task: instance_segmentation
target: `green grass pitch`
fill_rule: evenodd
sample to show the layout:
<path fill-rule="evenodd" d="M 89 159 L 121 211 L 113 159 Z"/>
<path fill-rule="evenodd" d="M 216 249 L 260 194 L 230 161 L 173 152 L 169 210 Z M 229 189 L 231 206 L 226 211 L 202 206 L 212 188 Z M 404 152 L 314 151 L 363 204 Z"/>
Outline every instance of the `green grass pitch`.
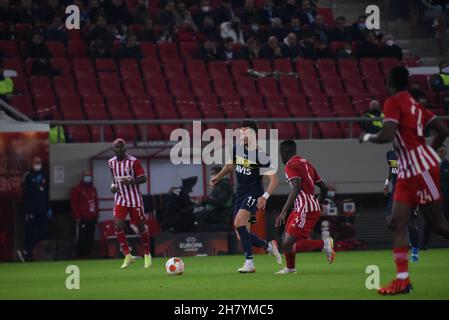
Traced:
<path fill-rule="evenodd" d="M 237 274 L 236 269 L 241 266 L 243 260 L 241 256 L 198 257 L 184 258 L 186 270 L 183 276 L 169 276 L 165 274 L 165 259 L 159 258 L 155 259 L 152 269 L 143 269 L 143 260 L 138 260 L 128 269 L 120 270 L 121 260 L 102 260 L 23 263 L 8 263 L 0 264 L 0 299 L 202 299 L 384 299 L 449 299 L 449 249 L 433 249 L 421 252 L 419 263 L 410 263 L 411 279 L 415 288 L 411 294 L 392 297 L 380 297 L 376 292 L 365 288 L 365 281 L 368 276 L 365 272 L 367 265 L 379 265 L 381 285 L 391 280 L 395 272 L 391 251 L 366 251 L 338 252 L 334 264 L 328 265 L 323 253 L 297 253 L 298 273 L 279 276 L 272 273 L 278 269 L 272 257 L 259 254 L 255 258 L 257 272 L 253 274 Z M 80 290 L 67 290 L 65 286 L 66 277 L 65 268 L 72 263 L 80 268 Z"/>

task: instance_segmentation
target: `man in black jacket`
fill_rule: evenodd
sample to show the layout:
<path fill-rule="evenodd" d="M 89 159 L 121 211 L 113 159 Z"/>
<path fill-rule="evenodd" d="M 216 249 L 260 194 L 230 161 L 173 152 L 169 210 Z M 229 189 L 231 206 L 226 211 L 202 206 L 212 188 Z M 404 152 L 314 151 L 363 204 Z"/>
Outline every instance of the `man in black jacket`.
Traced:
<path fill-rule="evenodd" d="M 25 245 L 23 250 L 18 250 L 18 255 L 22 262 L 32 260 L 32 251 L 40 241 L 46 238 L 48 226 L 48 220 L 51 215 L 51 210 L 49 204 L 49 182 L 46 175 L 43 170 L 42 165 L 42 158 L 35 156 L 32 162 L 32 168 L 24 174 L 22 184 L 23 197 L 25 208 L 26 231 L 25 240 Z"/>

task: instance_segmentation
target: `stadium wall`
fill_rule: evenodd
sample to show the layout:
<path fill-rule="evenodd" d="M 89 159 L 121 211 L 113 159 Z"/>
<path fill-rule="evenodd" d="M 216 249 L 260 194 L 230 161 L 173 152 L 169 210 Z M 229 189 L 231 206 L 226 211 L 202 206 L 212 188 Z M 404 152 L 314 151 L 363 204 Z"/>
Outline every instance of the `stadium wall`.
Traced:
<path fill-rule="evenodd" d="M 342 140 L 298 140 L 299 153 L 314 164 L 324 180 L 334 182 L 339 193 L 351 194 L 372 193 L 378 193 L 382 191 L 384 181 L 387 175 L 387 167 L 385 154 L 392 145 L 360 145 L 356 139 L 346 139 Z M 92 143 L 88 144 L 54 144 L 50 146 L 50 154 L 51 200 L 64 200 L 68 199 L 72 187 L 79 182 L 82 170 L 90 167 L 90 158 L 111 147 L 109 143 Z M 278 172 L 280 185 L 275 194 L 287 194 L 289 189 L 284 177 L 284 166 L 280 164 Z M 63 182 L 61 178 L 61 168 L 63 172 Z"/>

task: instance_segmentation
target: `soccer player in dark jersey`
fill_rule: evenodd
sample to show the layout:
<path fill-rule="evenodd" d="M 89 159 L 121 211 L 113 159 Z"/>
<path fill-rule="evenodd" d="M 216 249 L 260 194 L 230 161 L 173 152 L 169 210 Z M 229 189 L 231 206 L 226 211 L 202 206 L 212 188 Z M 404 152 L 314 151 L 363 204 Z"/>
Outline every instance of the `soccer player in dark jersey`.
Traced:
<path fill-rule="evenodd" d="M 391 215 L 393 202 L 393 198 L 396 181 L 399 171 L 398 163 L 396 154 L 393 148 L 387 152 L 387 160 L 389 168 L 388 177 L 385 182 L 384 189 L 384 193 L 387 198 L 387 210 L 386 208 L 387 219 Z M 410 244 L 412 248 L 412 254 L 409 261 L 416 262 L 419 260 L 419 250 L 418 246 L 419 238 L 419 232 L 417 224 L 418 207 L 416 207 L 411 213 L 410 219 L 407 225 L 408 235 Z M 389 186 L 391 183 L 391 190 L 389 190 Z"/>
<path fill-rule="evenodd" d="M 435 150 L 441 146 L 449 135 L 449 129 L 431 112 L 415 101 L 408 91 L 409 79 L 409 72 L 404 66 L 393 67 L 388 77 L 387 84 L 391 96 L 385 101 L 383 127 L 379 133 L 375 134 L 362 133 L 359 139 L 361 143 L 371 142 L 380 144 L 394 142 L 396 153 L 398 157 L 399 171 L 393 198 L 392 213 L 388 221 L 388 226 L 393 232 L 393 250 L 397 273 L 396 278 L 388 285 L 379 289 L 379 293 L 385 295 L 392 295 L 411 292 L 412 288 L 408 270 L 408 241 L 406 225 L 410 217 L 410 211 L 419 204 L 420 210 L 431 227 L 432 231 L 449 239 L 449 224 L 443 216 L 443 208 L 441 199 L 439 163 L 440 159 Z M 431 143 L 431 147 L 426 144 L 424 133 L 426 127 L 437 133 Z"/>
<path fill-rule="evenodd" d="M 255 273 L 255 267 L 252 252 L 252 246 L 263 248 L 267 251 L 267 253 L 274 256 L 278 264 L 282 266 L 282 258 L 278 250 L 276 240 L 270 241 L 263 240 L 253 233 L 249 233 L 251 224 L 255 223 L 255 215 L 258 209 L 265 209 L 267 200 L 278 185 L 278 180 L 274 170 L 272 170 L 269 156 L 267 155 L 257 147 L 257 134 L 258 128 L 256 123 L 250 120 L 246 120 L 241 124 L 240 133 L 240 143 L 233 146 L 232 154 L 223 169 L 215 176 L 211 178 L 210 183 L 212 187 L 225 176 L 235 169 L 237 180 L 237 187 L 234 211 L 234 225 L 245 255 L 245 262 L 242 268 L 237 270 L 241 273 Z M 269 179 L 269 185 L 264 193 L 263 183 L 262 179 L 266 175 Z M 264 172 L 260 171 L 265 168 Z"/>

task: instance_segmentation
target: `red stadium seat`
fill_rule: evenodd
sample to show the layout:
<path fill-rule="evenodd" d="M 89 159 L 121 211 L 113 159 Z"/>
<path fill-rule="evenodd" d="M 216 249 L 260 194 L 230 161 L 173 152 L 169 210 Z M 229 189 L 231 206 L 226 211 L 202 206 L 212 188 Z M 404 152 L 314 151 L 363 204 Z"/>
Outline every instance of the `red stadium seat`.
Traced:
<path fill-rule="evenodd" d="M 252 96 L 247 96 L 243 98 L 243 104 L 244 108 L 248 115 L 252 118 L 269 118 L 270 116 L 270 112 L 265 107 L 262 98 L 258 95 L 250 95 Z"/>
<path fill-rule="evenodd" d="M 385 82 L 385 79 L 382 77 L 369 77 L 365 79 L 366 85 L 367 89 L 368 87 L 368 92 L 374 95 L 387 95 L 387 90 Z"/>
<path fill-rule="evenodd" d="M 177 110 L 181 117 L 181 118 L 188 119 L 199 119 L 201 118 L 201 114 L 198 109 L 196 103 L 196 101 L 190 96 L 178 96 L 175 100 Z"/>
<path fill-rule="evenodd" d="M 367 78 L 374 77 L 382 77 L 379 67 L 378 60 L 373 58 L 363 58 L 361 59 L 360 60 L 360 67 L 362 74 L 365 79 Z"/>
<path fill-rule="evenodd" d="M 145 79 L 152 78 L 163 78 L 163 75 L 161 69 L 160 63 L 158 60 L 154 59 L 143 59 L 141 62 L 141 68 L 143 76 Z"/>
<path fill-rule="evenodd" d="M 104 96 L 109 96 L 122 95 L 123 93 L 117 74 L 107 72 L 109 73 L 100 73 L 98 78 L 99 78 L 100 89 Z"/>
<path fill-rule="evenodd" d="M 47 95 L 52 95 L 52 88 L 50 78 L 45 76 L 32 76 L 30 80 L 30 83 L 31 91 L 34 96 Z"/>
<path fill-rule="evenodd" d="M 23 76 L 18 76 L 20 77 L 16 77 L 12 78 L 14 85 L 14 94 L 28 94 L 29 92 L 28 85 L 25 77 Z"/>
<path fill-rule="evenodd" d="M 340 94 L 344 92 L 344 90 L 342 82 L 340 78 L 336 77 L 332 78 L 331 77 L 327 78 L 324 78 L 323 81 L 324 92 L 328 94 L 329 95 L 333 95 Z"/>
<path fill-rule="evenodd" d="M 382 58 L 380 59 L 379 59 L 381 71 L 384 76 L 387 76 L 391 69 L 396 66 L 400 65 L 400 61 L 398 59 L 394 58 Z"/>
<path fill-rule="evenodd" d="M 188 80 L 185 78 L 173 78 L 168 81 L 171 93 L 175 96 L 184 95 L 191 95 L 192 90 L 190 87 Z"/>
<path fill-rule="evenodd" d="M 278 59 L 274 60 L 274 65 L 273 70 L 276 71 L 280 72 L 287 73 L 293 72 L 292 63 L 290 59 Z"/>
<path fill-rule="evenodd" d="M 22 64 L 22 60 L 19 58 L 3 58 L 4 65 L 4 69 L 9 69 L 14 70 L 17 72 L 18 76 L 25 76 L 25 73 Z"/>
<path fill-rule="evenodd" d="M 73 142 L 80 143 L 86 143 L 90 142 L 90 134 L 88 129 L 87 126 L 83 125 L 68 125 L 64 127 L 67 135 Z"/>
<path fill-rule="evenodd" d="M 355 77 L 360 79 L 360 75 L 356 60 L 352 59 L 339 59 L 337 61 L 341 77 L 341 78 L 346 79 L 350 79 Z"/>
<path fill-rule="evenodd" d="M 321 79 L 332 78 L 338 77 L 338 75 L 336 67 L 334 61 L 330 59 L 318 59 L 316 64 Z"/>
<path fill-rule="evenodd" d="M 308 117 L 312 117 L 312 114 L 309 109 L 306 98 L 304 95 L 291 95 L 286 98 L 287 102 L 287 106 L 290 112 L 296 117 Z"/>
<path fill-rule="evenodd" d="M 59 107 L 61 111 L 62 115 L 65 120 L 84 120 L 85 118 L 82 108 L 81 103 L 79 96 L 62 96 L 60 97 L 59 98 Z"/>
<path fill-rule="evenodd" d="M 107 106 L 107 108 L 112 119 L 119 120 L 132 120 L 133 116 L 129 108 L 127 98 L 124 96 L 119 95 L 115 96 L 111 96 L 106 98 Z"/>
<path fill-rule="evenodd" d="M 147 59 L 152 59 L 156 60 L 158 59 L 156 49 L 156 45 L 150 42 L 141 42 L 140 44 L 143 56 Z"/>
<path fill-rule="evenodd" d="M 318 78 L 316 73 L 315 71 L 314 64 L 312 60 L 301 59 L 297 59 L 295 63 L 296 70 L 299 75 L 300 79 L 308 79 L 315 80 Z"/>
<path fill-rule="evenodd" d="M 256 60 L 252 60 L 252 69 L 253 69 L 259 72 L 272 72 L 271 61 L 267 59 L 254 59 Z"/>
<path fill-rule="evenodd" d="M 75 89 L 74 82 L 73 78 L 65 76 L 58 76 L 54 78 L 54 86 L 55 92 L 58 97 L 67 96 L 71 96 L 78 95 L 78 94 Z"/>
<path fill-rule="evenodd" d="M 371 95 L 367 93 L 361 93 L 357 94 L 353 94 L 352 96 L 352 100 L 353 108 L 359 115 L 362 115 L 368 111 L 368 107 L 369 103 L 372 99 L 372 95 Z"/>
<path fill-rule="evenodd" d="M 141 137 L 142 141 L 158 141 L 163 140 L 163 136 L 159 126 L 155 125 L 146 125 L 142 124 L 136 126 L 140 137 Z"/>
<path fill-rule="evenodd" d="M 244 60 L 233 60 L 235 61 L 231 61 L 231 72 L 232 76 L 234 79 L 242 77 L 248 76 L 248 72 L 249 66 L 248 61 Z"/>
<path fill-rule="evenodd" d="M 64 58 L 65 56 L 65 50 L 64 46 L 62 42 L 52 41 L 46 41 L 45 43 L 47 46 L 50 52 L 54 58 Z"/>
<path fill-rule="evenodd" d="M 331 110 L 330 105 L 328 99 L 326 95 L 320 95 L 316 94 L 318 95 L 309 96 L 309 106 L 311 111 L 318 117 L 334 117 L 335 115 L 333 111 Z"/>
<path fill-rule="evenodd" d="M 267 97 L 270 96 L 277 96 L 279 95 L 279 91 L 278 89 L 276 80 L 273 78 L 265 77 L 267 78 L 260 78 L 257 80 L 257 84 L 259 89 L 260 94 Z"/>
<path fill-rule="evenodd" d="M 237 92 L 242 96 L 252 95 L 258 93 L 256 89 L 255 83 L 253 78 L 247 77 L 242 77 L 238 78 L 235 78 Z"/>
<path fill-rule="evenodd" d="M 164 65 L 164 72 L 165 74 L 168 79 L 173 78 L 185 77 L 185 74 L 183 64 L 178 60 L 171 60 L 166 62 Z"/>
<path fill-rule="evenodd" d="M 171 96 L 165 96 L 159 95 L 161 96 L 154 97 L 153 105 L 156 112 L 156 113 L 160 119 L 169 119 L 178 118 L 178 115 L 175 108 L 174 109 L 173 101 Z"/>
<path fill-rule="evenodd" d="M 180 53 L 182 58 L 186 60 L 195 58 L 196 53 L 198 49 L 198 44 L 194 42 L 184 42 L 180 43 Z"/>
<path fill-rule="evenodd" d="M 92 141 L 95 142 L 105 141 L 106 142 L 111 142 L 115 139 L 114 136 L 112 129 L 109 125 L 92 125 L 88 127 L 91 133 Z M 101 132 L 103 129 L 103 141 L 101 137 Z"/>
<path fill-rule="evenodd" d="M 329 26 L 333 26 L 335 25 L 335 21 L 332 8 L 328 7 L 318 7 L 317 10 L 317 15 L 322 15 L 323 17 L 324 23 Z"/>
<path fill-rule="evenodd" d="M 208 77 L 205 64 L 202 60 L 196 60 L 188 59 L 185 64 L 186 66 L 187 74 L 190 79 L 207 79 Z"/>
<path fill-rule="evenodd" d="M 229 78 L 224 78 L 226 77 L 222 78 L 218 78 L 213 81 L 214 92 L 219 96 L 230 94 L 235 94 L 236 92 L 235 87 L 234 89 L 233 81 Z"/>
<path fill-rule="evenodd" d="M 115 136 L 123 139 L 126 141 L 137 141 L 138 139 L 138 135 L 134 125 L 130 124 L 115 124 L 117 125 L 113 125 L 113 129 L 115 132 Z"/>
<path fill-rule="evenodd" d="M 145 89 L 144 88 L 143 81 L 139 78 L 130 78 L 122 80 L 123 85 L 125 94 L 129 97 L 142 96 L 146 95 Z"/>
<path fill-rule="evenodd" d="M 168 124 L 162 124 L 164 125 L 159 125 L 160 131 L 162 134 L 164 140 L 167 141 L 170 139 L 170 136 L 173 131 L 178 128 L 182 128 L 181 127 L 180 125 Z"/>
<path fill-rule="evenodd" d="M 409 79 L 409 85 L 416 84 L 420 87 L 420 89 L 426 92 L 429 92 L 430 90 L 429 84 L 428 77 L 427 75 L 417 74 L 413 74 L 415 75 L 411 75 Z"/>
<path fill-rule="evenodd" d="M 179 59 L 178 53 L 177 51 L 177 47 L 175 43 L 161 42 L 163 43 L 158 44 L 158 48 L 159 56 L 162 61 L 173 59 Z"/>
<path fill-rule="evenodd" d="M 278 131 L 278 138 L 281 139 L 294 139 L 298 136 L 296 130 L 296 129 L 293 123 L 285 122 L 281 122 L 283 123 L 273 123 L 273 129 L 277 129 Z"/>
<path fill-rule="evenodd" d="M 88 119 L 93 120 L 104 120 L 109 119 L 109 116 L 106 110 L 106 106 L 103 97 L 98 95 L 94 95 L 90 96 L 87 96 L 83 97 L 83 104 L 86 115 Z"/>
<path fill-rule="evenodd" d="M 247 117 L 247 116 L 243 109 L 241 104 L 240 97 L 236 95 L 226 95 L 220 97 L 220 105 L 222 109 L 229 118 L 240 118 Z"/>
<path fill-rule="evenodd" d="M 119 62 L 119 67 L 122 80 L 123 79 L 140 79 L 141 77 L 138 64 L 136 60 L 132 59 L 120 59 Z"/>
<path fill-rule="evenodd" d="M 334 55 L 338 53 L 338 51 L 344 49 L 346 42 L 342 41 L 332 41 L 329 46 L 331 50 Z M 343 59 L 346 60 L 352 60 L 350 59 Z"/>
<path fill-rule="evenodd" d="M 136 119 L 154 119 L 157 117 L 156 116 L 152 107 L 152 103 L 150 99 L 149 98 L 145 96 L 140 96 L 142 97 L 134 97 L 130 98 L 130 109 Z"/>
<path fill-rule="evenodd" d="M 322 94 L 321 88 L 318 80 L 313 78 L 302 78 L 301 81 L 302 90 L 305 94 L 309 96 L 317 94 Z"/>
<path fill-rule="evenodd" d="M 93 66 L 91 60 L 87 58 L 74 58 L 76 59 L 72 59 L 72 61 L 73 71 L 76 78 L 84 77 L 88 76 L 91 77 L 95 77 L 95 74 Z"/>
<path fill-rule="evenodd" d="M 352 103 L 349 95 L 341 94 L 337 94 L 339 95 L 334 95 L 330 97 L 332 108 L 338 116 L 345 117 L 352 117 L 357 115 L 352 107 Z"/>
<path fill-rule="evenodd" d="M 30 97 L 28 96 L 13 96 L 9 98 L 9 103 L 15 108 L 26 115 L 31 118 L 35 117 L 35 112 L 32 106 L 32 102 Z"/>
<path fill-rule="evenodd" d="M 191 80 L 191 84 L 193 91 L 193 93 L 197 96 L 203 95 L 207 94 L 206 95 L 212 94 L 212 90 L 208 79 L 207 78 L 201 79 L 203 78 L 199 78 L 197 79 L 193 79 Z"/>
<path fill-rule="evenodd" d="M 212 79 L 230 78 L 229 73 L 229 72 L 227 63 L 220 61 L 213 61 L 208 64 L 208 67 L 209 73 Z"/>
<path fill-rule="evenodd" d="M 164 79 L 162 78 L 149 78 L 145 80 L 145 87 L 147 92 L 150 96 L 154 97 L 162 95 L 168 95 L 168 91 L 167 86 Z"/>
<path fill-rule="evenodd" d="M 17 46 L 17 42 L 13 40 L 3 40 L 1 41 L 0 42 L 0 51 L 7 57 L 11 57 L 11 58 L 20 56 L 19 51 Z"/>
<path fill-rule="evenodd" d="M 420 58 L 405 58 L 402 60 L 402 64 L 407 67 L 409 68 L 414 67 L 420 67 L 421 65 L 421 63 Z"/>
<path fill-rule="evenodd" d="M 73 59 L 74 58 L 78 58 L 87 57 L 87 51 L 85 43 L 82 41 L 70 41 L 69 40 L 67 49 L 68 51 L 68 57 Z"/>
<path fill-rule="evenodd" d="M 336 123 L 330 122 L 328 123 L 318 123 L 318 127 L 322 134 L 322 138 L 325 139 L 342 139 L 343 137 L 343 133 L 341 129 Z"/>
<path fill-rule="evenodd" d="M 39 118 L 40 119 L 44 119 L 46 115 L 51 115 L 56 119 L 60 119 L 60 115 L 55 97 L 54 98 L 53 94 L 48 94 L 50 95 L 43 95 L 35 96 L 34 99 L 34 104 L 36 112 Z"/>
<path fill-rule="evenodd" d="M 95 95 L 99 95 L 99 90 L 98 90 L 96 78 L 92 77 L 83 77 L 77 79 L 77 88 L 80 95 L 84 97 L 87 96 Z"/>
<path fill-rule="evenodd" d="M 362 93 L 366 92 L 363 82 L 362 78 L 360 76 L 358 77 L 348 78 L 344 80 L 344 84 L 346 89 L 346 92 L 351 95 L 355 94 Z"/>
<path fill-rule="evenodd" d="M 279 95 L 275 96 L 274 94 L 273 96 L 265 97 L 265 103 L 267 107 L 268 110 L 270 110 L 272 117 L 291 117 L 291 114 L 287 107 L 287 104 L 283 96 Z"/>
<path fill-rule="evenodd" d="M 81 32 L 80 30 L 74 29 L 68 29 L 67 32 L 69 41 L 82 41 Z"/>
<path fill-rule="evenodd" d="M 69 62 L 68 61 L 66 58 L 52 58 L 51 61 L 51 65 L 53 69 L 56 69 L 62 72 L 63 75 L 67 77 L 71 77 L 73 75 L 72 74 Z"/>
<path fill-rule="evenodd" d="M 315 139 L 320 137 L 320 134 L 315 123 L 308 123 L 302 122 L 300 123 L 296 123 L 296 128 L 299 134 L 299 138 L 302 139 Z"/>
<path fill-rule="evenodd" d="M 299 86 L 298 81 L 296 78 L 292 77 L 281 77 L 279 80 L 279 86 L 283 95 L 287 97 L 289 96 L 296 95 L 302 93 L 301 87 Z"/>
<path fill-rule="evenodd" d="M 114 60 L 112 59 L 96 59 L 95 62 L 95 69 L 100 72 L 105 71 L 115 71 L 117 70 L 117 66 Z"/>
<path fill-rule="evenodd" d="M 198 97 L 198 106 L 205 118 L 223 118 L 224 116 L 223 112 L 219 107 L 217 99 L 215 95 L 203 95 Z"/>

